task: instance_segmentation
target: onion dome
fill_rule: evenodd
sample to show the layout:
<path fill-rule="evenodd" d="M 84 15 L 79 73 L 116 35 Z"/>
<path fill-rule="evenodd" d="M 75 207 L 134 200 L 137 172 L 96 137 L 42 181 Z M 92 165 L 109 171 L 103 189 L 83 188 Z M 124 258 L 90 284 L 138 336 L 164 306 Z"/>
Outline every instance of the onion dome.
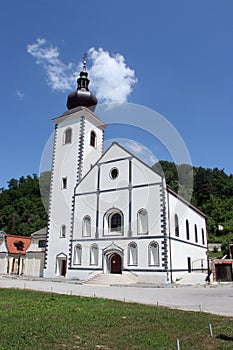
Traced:
<path fill-rule="evenodd" d="M 88 74 L 86 70 L 86 55 L 84 55 L 83 65 L 83 69 L 80 73 L 80 77 L 77 80 L 77 90 L 69 94 L 67 100 L 67 107 L 69 110 L 80 106 L 89 108 L 93 113 L 98 102 L 96 97 L 89 91 L 88 86 L 90 81 L 88 78 Z"/>

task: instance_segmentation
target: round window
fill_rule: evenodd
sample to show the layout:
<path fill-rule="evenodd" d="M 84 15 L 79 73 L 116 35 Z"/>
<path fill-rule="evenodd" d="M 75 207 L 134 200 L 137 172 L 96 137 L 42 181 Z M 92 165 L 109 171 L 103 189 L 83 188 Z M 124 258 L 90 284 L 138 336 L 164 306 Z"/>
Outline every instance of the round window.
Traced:
<path fill-rule="evenodd" d="M 110 175 L 111 179 L 116 179 L 118 177 L 119 173 L 118 169 L 117 168 L 113 168 L 112 170 L 111 168 Z"/>

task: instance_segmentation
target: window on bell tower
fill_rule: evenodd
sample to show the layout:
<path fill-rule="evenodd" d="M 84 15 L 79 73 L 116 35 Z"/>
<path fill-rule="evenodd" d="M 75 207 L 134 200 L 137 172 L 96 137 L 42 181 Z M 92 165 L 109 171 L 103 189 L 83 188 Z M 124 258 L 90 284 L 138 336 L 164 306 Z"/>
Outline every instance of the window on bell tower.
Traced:
<path fill-rule="evenodd" d="M 96 133 L 93 131 L 91 131 L 90 140 L 90 145 L 95 148 L 96 148 Z"/>
<path fill-rule="evenodd" d="M 60 231 L 60 236 L 61 238 L 65 238 L 66 236 L 66 226 L 64 225 L 62 225 Z"/>
<path fill-rule="evenodd" d="M 64 144 L 70 144 L 72 141 L 72 130 L 73 129 L 69 128 L 65 130 L 64 135 Z"/>
<path fill-rule="evenodd" d="M 63 177 L 62 180 L 62 189 L 67 189 L 67 177 Z"/>

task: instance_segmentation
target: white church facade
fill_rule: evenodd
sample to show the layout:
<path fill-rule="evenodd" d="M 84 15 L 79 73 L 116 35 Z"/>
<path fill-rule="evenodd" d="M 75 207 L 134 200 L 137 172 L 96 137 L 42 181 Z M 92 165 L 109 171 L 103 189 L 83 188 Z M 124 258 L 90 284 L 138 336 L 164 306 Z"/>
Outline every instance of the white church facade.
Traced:
<path fill-rule="evenodd" d="M 89 91 L 85 64 L 78 80 L 78 90 L 68 96 L 68 111 L 54 120 L 55 130 L 50 195 L 49 216 L 45 257 L 44 277 L 53 278 L 60 275 L 70 279 L 87 280 L 99 274 L 122 274 L 133 276 L 136 282 L 170 283 L 183 274 L 207 270 L 207 235 L 205 215 L 168 188 L 164 178 L 117 143 L 113 143 L 103 154 L 104 130 L 106 126 L 93 111 L 97 101 Z"/>

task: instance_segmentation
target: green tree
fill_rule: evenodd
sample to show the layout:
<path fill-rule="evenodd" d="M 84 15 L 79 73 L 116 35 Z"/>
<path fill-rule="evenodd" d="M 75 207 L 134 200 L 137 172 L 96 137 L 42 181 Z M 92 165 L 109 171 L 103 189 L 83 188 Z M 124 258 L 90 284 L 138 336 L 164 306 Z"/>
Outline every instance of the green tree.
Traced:
<path fill-rule="evenodd" d="M 22 177 L 18 180 L 12 178 L 8 183 L 8 189 L 3 189 L 0 193 L 0 229 L 7 233 L 27 236 L 39 229 L 46 226 L 47 222 L 47 215 L 41 199 L 40 192 L 39 181 L 37 175 L 33 174 L 33 176 Z"/>
<path fill-rule="evenodd" d="M 153 166 L 153 169 L 165 177 L 167 184 L 185 198 L 189 199 L 192 193 L 191 203 L 197 207 L 207 215 L 207 224 L 210 242 L 219 242 L 221 243 L 226 235 L 233 233 L 233 174 L 227 175 L 224 171 L 217 168 L 212 169 L 200 167 L 191 167 L 185 164 L 177 165 L 173 163 L 165 161 L 161 161 Z M 192 184 L 192 170 L 193 172 L 193 187 Z M 220 224 L 223 229 L 218 229 Z"/>

